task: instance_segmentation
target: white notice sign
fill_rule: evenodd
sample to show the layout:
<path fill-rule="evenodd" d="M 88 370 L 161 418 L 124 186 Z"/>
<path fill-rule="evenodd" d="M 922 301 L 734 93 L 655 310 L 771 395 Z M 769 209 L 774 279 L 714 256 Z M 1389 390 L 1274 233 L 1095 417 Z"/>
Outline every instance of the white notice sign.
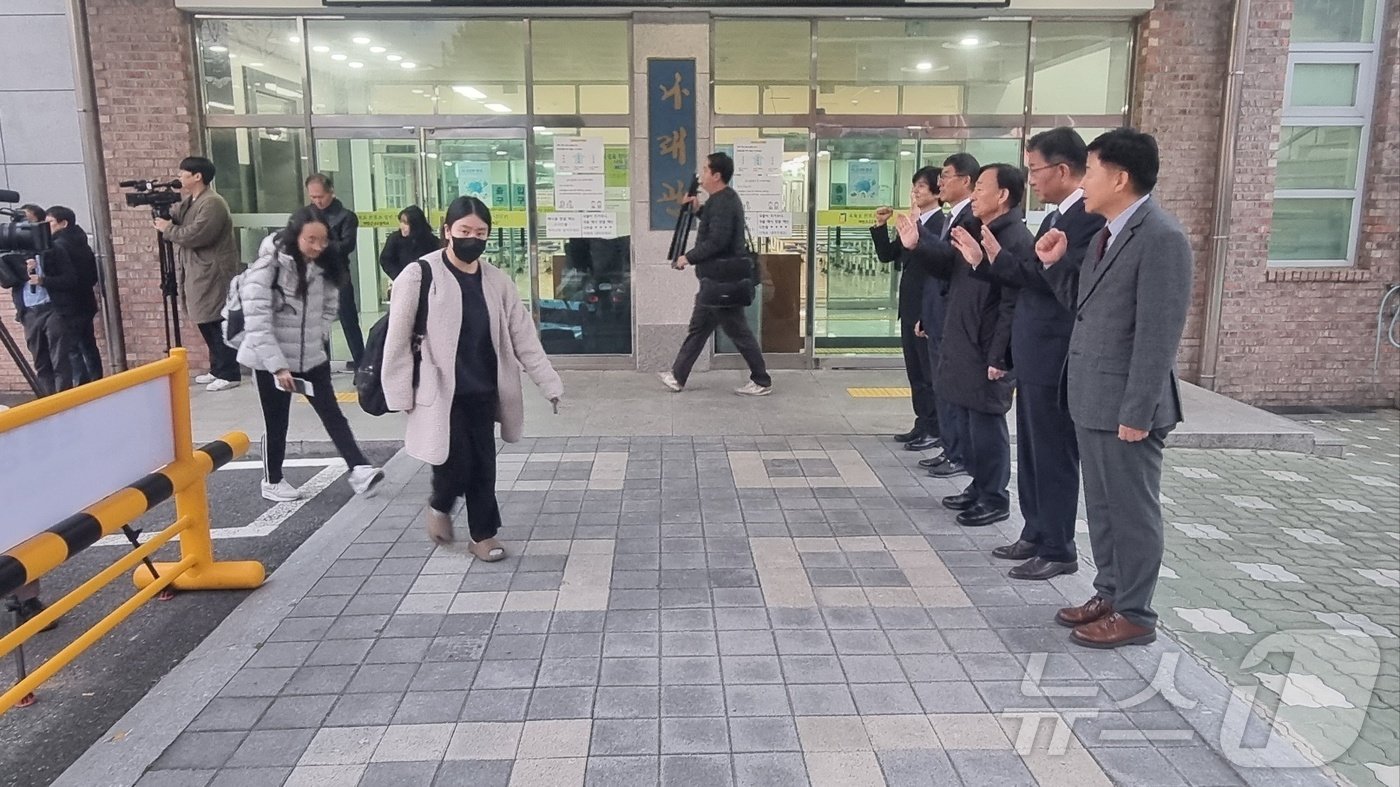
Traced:
<path fill-rule="evenodd" d="M 545 214 L 545 229 L 547 237 L 565 239 L 581 237 L 582 233 L 581 214 L 575 213 L 567 213 L 553 212 Z"/>
<path fill-rule="evenodd" d="M 589 139 L 574 137 L 558 137 L 554 139 L 553 154 L 556 171 L 575 174 L 602 174 L 604 163 L 604 147 L 602 138 Z"/>
<path fill-rule="evenodd" d="M 775 212 L 784 210 L 784 199 L 781 193 L 767 194 L 738 191 L 746 214 L 765 212 Z"/>
<path fill-rule="evenodd" d="M 609 212 L 603 213 L 589 213 L 581 214 L 582 229 L 579 236 L 589 238 L 611 239 L 618 237 L 616 214 Z"/>
<path fill-rule="evenodd" d="M 588 211 L 597 212 L 605 209 L 604 174 L 556 174 L 554 190 L 555 208 L 561 211 Z"/>
<path fill-rule="evenodd" d="M 767 176 L 780 178 L 783 159 L 784 139 L 761 139 L 735 142 L 734 155 L 736 175 L 760 177 Z"/>
<path fill-rule="evenodd" d="M 751 214 L 750 223 L 756 236 L 770 238 L 787 238 L 792 236 L 792 214 L 785 212 L 759 212 Z"/>

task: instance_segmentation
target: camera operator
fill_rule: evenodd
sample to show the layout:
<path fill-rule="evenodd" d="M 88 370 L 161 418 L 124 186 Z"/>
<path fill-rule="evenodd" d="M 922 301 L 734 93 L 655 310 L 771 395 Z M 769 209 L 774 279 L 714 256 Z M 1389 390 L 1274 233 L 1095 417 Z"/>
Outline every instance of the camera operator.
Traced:
<path fill-rule="evenodd" d="M 46 211 L 53 246 L 64 251 L 76 277 L 76 287 L 69 293 L 53 293 L 54 298 L 71 300 L 71 304 L 59 310 L 63 316 L 70 345 L 70 364 L 74 386 L 103 378 L 101 358 L 96 339 L 94 322 L 99 310 L 95 287 L 98 283 L 98 269 L 95 256 L 86 233 L 76 222 L 74 210 L 64 206 L 53 206 Z"/>
<path fill-rule="evenodd" d="M 32 224 L 36 224 L 46 221 L 46 211 L 41 207 L 34 204 L 26 204 L 21 206 L 21 210 L 25 215 L 25 220 Z"/>
<path fill-rule="evenodd" d="M 314 173 L 306 179 L 305 184 L 309 206 L 319 211 L 329 227 L 331 244 L 326 250 L 334 263 L 343 266 L 344 275 L 340 277 L 338 316 L 351 357 L 345 368 L 352 373 L 357 369 L 364 352 L 364 344 L 354 286 L 354 264 L 353 257 L 356 247 L 359 223 L 357 215 L 336 198 L 332 178 L 324 173 Z"/>
<path fill-rule="evenodd" d="M 155 218 L 152 223 L 177 250 L 181 294 L 186 313 L 198 327 L 210 353 L 210 373 L 196 377 L 196 383 L 207 384 L 207 391 L 216 392 L 238 387 L 241 380 L 241 370 L 234 350 L 225 344 L 221 336 L 222 313 L 231 281 L 238 271 L 240 260 L 229 207 L 224 199 L 212 189 L 216 169 L 208 158 L 193 156 L 181 160 L 177 174 L 181 192 L 187 196 L 174 210 L 171 219 Z"/>
<path fill-rule="evenodd" d="M 77 276 L 64 250 L 56 245 L 43 252 L 25 256 L 27 281 L 14 288 L 16 309 L 33 361 L 39 396 L 47 396 L 73 387 L 70 361 L 71 337 L 66 327 L 67 315 L 73 313 L 75 295 L 80 287 Z"/>

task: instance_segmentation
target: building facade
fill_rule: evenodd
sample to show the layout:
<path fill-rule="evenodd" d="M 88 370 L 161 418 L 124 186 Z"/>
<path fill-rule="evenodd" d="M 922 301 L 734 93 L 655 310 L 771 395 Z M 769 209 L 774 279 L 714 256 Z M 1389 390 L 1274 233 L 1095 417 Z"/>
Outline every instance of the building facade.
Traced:
<path fill-rule="evenodd" d="M 303 201 L 302 180 L 315 171 L 333 176 L 338 196 L 362 217 L 354 274 L 365 326 L 382 312 L 389 285 L 376 260 L 403 207 L 419 204 L 434 223 L 457 194 L 474 193 L 491 205 L 495 226 L 487 256 L 513 276 L 557 365 L 575 368 L 663 369 L 683 337 L 696 279 L 667 265 L 677 195 L 706 152 L 731 151 L 766 278 L 752 317 L 774 367 L 896 365 L 895 273 L 875 260 L 866 228 L 877 205 L 907 206 L 909 179 L 918 167 L 966 150 L 983 162 L 1020 162 L 1026 137 L 1051 125 L 1074 124 L 1087 137 L 1127 122 L 1157 135 L 1164 163 L 1157 194 L 1191 232 L 1197 259 L 1196 296 L 1180 358 L 1182 377 L 1256 404 L 1394 404 L 1400 383 L 1400 352 L 1376 335 L 1384 296 L 1400 275 L 1400 56 L 1397 0 L 1011 0 L 978 7 L 873 2 L 742 5 L 639 2 L 627 8 L 545 3 L 459 7 L 304 0 L 23 0 L 0 10 L 38 69 L 0 74 L 0 183 L 41 204 L 70 204 L 97 233 L 114 278 L 127 363 L 147 362 L 166 349 L 150 213 L 126 207 L 119 180 L 168 177 L 190 151 L 208 155 L 219 168 L 214 187 L 231 203 L 245 257 Z M 710 363 L 722 369 L 740 364 L 720 338 Z M 97 124 L 85 146 L 84 93 Z M 19 383 L 5 364 L 0 383 Z"/>

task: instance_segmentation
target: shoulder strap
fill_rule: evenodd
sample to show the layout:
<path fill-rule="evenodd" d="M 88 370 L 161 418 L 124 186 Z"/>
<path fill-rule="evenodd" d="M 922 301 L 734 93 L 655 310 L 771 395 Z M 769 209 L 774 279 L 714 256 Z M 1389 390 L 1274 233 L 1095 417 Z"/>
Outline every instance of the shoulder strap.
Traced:
<path fill-rule="evenodd" d="M 414 322 L 414 335 L 420 337 L 425 335 L 428 312 L 429 293 L 433 276 L 430 265 L 426 259 L 420 258 L 418 262 L 421 273 L 420 289 L 418 297 L 417 309 Z"/>

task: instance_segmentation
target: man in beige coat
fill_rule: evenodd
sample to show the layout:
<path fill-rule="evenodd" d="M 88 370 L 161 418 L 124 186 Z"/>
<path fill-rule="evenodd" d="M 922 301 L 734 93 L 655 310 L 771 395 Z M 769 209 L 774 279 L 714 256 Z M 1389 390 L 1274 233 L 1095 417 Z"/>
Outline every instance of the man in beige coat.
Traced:
<path fill-rule="evenodd" d="M 188 157 L 180 163 L 177 175 L 186 198 L 176 207 L 171 219 L 154 219 L 154 226 L 175 247 L 183 303 L 186 314 L 196 324 L 210 351 L 210 372 L 196 378 L 196 382 L 207 385 L 208 391 L 222 391 L 237 387 L 242 376 L 234 349 L 223 343 L 221 313 L 227 297 L 229 284 L 238 271 L 240 262 L 230 211 L 226 201 L 211 188 L 215 172 L 214 164 L 205 157 Z"/>

